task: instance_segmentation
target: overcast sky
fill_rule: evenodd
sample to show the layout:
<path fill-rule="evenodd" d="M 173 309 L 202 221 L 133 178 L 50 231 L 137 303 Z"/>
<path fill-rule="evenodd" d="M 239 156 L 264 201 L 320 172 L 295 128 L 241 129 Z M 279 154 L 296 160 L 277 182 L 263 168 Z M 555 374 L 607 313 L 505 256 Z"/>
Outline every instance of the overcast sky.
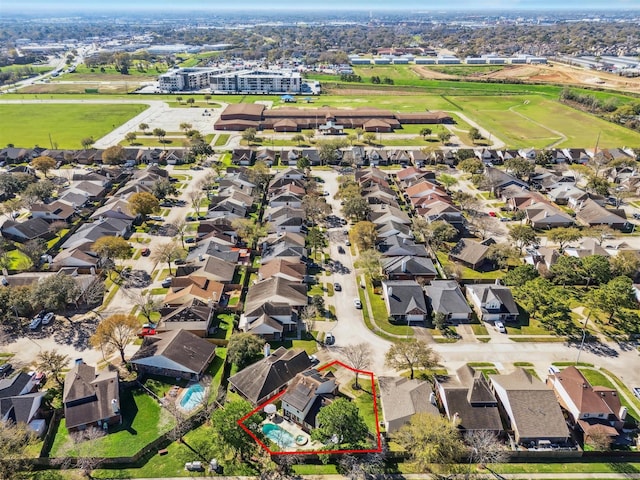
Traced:
<path fill-rule="evenodd" d="M 476 10 L 493 9 L 622 9 L 640 9 L 640 0 L 464 0 L 398 0 L 390 2 L 389 0 L 325 0 L 321 2 L 310 1 L 305 3 L 298 0 L 272 0 L 267 3 L 262 0 L 240 0 L 233 2 L 225 2 L 221 0 L 182 0 L 178 2 L 174 0 L 109 0 L 103 1 L 81 0 L 0 0 L 0 15 L 3 9 L 33 14 L 43 10 L 74 11 L 107 10 L 121 11 L 132 9 L 142 9 L 156 11 L 181 9 L 200 10 L 204 9 L 215 10 L 227 9 L 238 10 L 248 9 L 269 10 L 303 9 L 312 10 L 328 9 L 357 10 L 372 10 L 407 9 L 429 11 L 447 9 L 451 10 L 460 9 Z"/>

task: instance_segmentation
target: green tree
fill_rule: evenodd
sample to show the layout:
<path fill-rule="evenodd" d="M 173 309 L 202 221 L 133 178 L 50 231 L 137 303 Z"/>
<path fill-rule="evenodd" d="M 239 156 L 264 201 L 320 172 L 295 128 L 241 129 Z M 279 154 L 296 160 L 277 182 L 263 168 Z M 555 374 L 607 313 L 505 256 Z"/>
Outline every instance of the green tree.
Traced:
<path fill-rule="evenodd" d="M 392 345 L 385 355 L 385 364 L 390 367 L 399 370 L 410 369 L 410 378 L 414 379 L 414 369 L 421 368 L 426 370 L 434 368 L 438 363 L 438 355 L 423 341 L 416 340 L 396 343 Z"/>
<path fill-rule="evenodd" d="M 166 131 L 164 129 L 160 128 L 154 128 L 153 131 L 153 135 L 158 138 L 159 143 L 164 143 L 164 139 L 166 135 Z"/>
<path fill-rule="evenodd" d="M 85 137 L 80 142 L 83 148 L 83 149 L 87 150 L 89 147 L 95 143 L 95 140 L 91 137 Z"/>
<path fill-rule="evenodd" d="M 479 159 L 474 157 L 472 157 L 461 161 L 457 166 L 458 169 L 462 171 L 467 173 L 472 174 L 482 173 L 484 170 L 484 166 L 483 162 Z"/>
<path fill-rule="evenodd" d="M 327 217 L 331 212 L 331 206 L 327 204 L 326 199 L 314 193 L 313 193 L 307 193 L 302 200 L 302 207 L 305 213 L 306 219 L 310 221 L 312 225 L 316 225 L 322 219 Z M 309 189 L 306 190 L 309 192 Z"/>
<path fill-rule="evenodd" d="M 532 227 L 528 225 L 515 225 L 509 229 L 509 237 L 521 253 L 523 248 L 530 245 L 537 243 L 539 241 Z"/>
<path fill-rule="evenodd" d="M 510 270 L 504 275 L 503 280 L 504 285 L 518 287 L 523 285 L 527 282 L 536 278 L 539 277 L 539 274 L 535 267 L 529 264 L 523 264 L 525 265 L 520 265 Z"/>
<path fill-rule="evenodd" d="M 566 245 L 570 243 L 575 242 L 581 239 L 583 235 L 579 229 L 575 227 L 558 227 L 550 230 L 547 234 L 547 238 L 552 242 L 557 243 L 559 247 L 559 251 L 562 253 Z"/>
<path fill-rule="evenodd" d="M 323 248 L 327 246 L 327 239 L 325 234 L 319 227 L 315 226 L 310 228 L 307 234 L 306 239 L 307 245 L 311 248 L 313 257 L 315 260 L 317 250 Z"/>
<path fill-rule="evenodd" d="M 36 366 L 38 370 L 46 373 L 49 378 L 53 378 L 61 390 L 64 386 L 64 377 L 63 373 L 68 369 L 68 365 L 70 360 L 69 356 L 63 354 L 59 354 L 56 349 L 48 351 L 50 350 L 41 351 L 37 356 L 37 362 Z"/>
<path fill-rule="evenodd" d="M 179 192 L 173 183 L 166 179 L 160 179 L 155 182 L 152 186 L 151 192 L 156 198 L 161 200 L 166 198 L 172 195 L 177 195 Z"/>
<path fill-rule="evenodd" d="M 257 450 L 257 445 L 253 438 L 246 433 L 238 424 L 238 420 L 242 419 L 254 409 L 246 400 L 235 400 L 225 404 L 224 406 L 213 411 L 211 415 L 210 423 L 213 433 L 213 439 L 216 444 L 220 445 L 222 449 L 230 451 L 233 456 L 238 456 L 242 462 L 251 458 L 251 454 Z M 254 414 L 246 419 L 243 423 L 248 428 L 260 439 L 262 436 L 259 426 L 263 420 L 258 414 Z"/>
<path fill-rule="evenodd" d="M 483 138 L 480 132 L 477 128 L 473 127 L 469 129 L 468 134 L 469 136 L 474 142 Z"/>
<path fill-rule="evenodd" d="M 410 456 L 415 465 L 416 471 L 430 471 L 436 464 L 447 465 L 459 462 L 468 450 L 460 437 L 460 432 L 457 425 L 449 420 L 440 416 L 426 413 L 417 413 L 411 417 L 410 423 L 404 425 L 391 436 L 392 440 L 400 445 Z"/>
<path fill-rule="evenodd" d="M 601 195 L 605 196 L 609 195 L 609 191 L 610 185 L 606 178 L 595 176 L 591 176 L 587 181 L 586 185 L 586 189 L 591 192 Z"/>
<path fill-rule="evenodd" d="M 249 147 L 256 138 L 256 129 L 254 128 L 248 128 L 243 131 L 241 135 L 242 139 L 246 141 Z"/>
<path fill-rule="evenodd" d="M 263 339 L 251 333 L 245 332 L 233 334 L 228 342 L 227 351 L 227 357 L 229 361 L 237 365 L 240 370 L 252 363 L 262 355 L 265 342 Z"/>
<path fill-rule="evenodd" d="M 137 134 L 134 132 L 129 132 L 125 135 L 125 139 L 131 146 L 135 142 L 137 138 Z"/>
<path fill-rule="evenodd" d="M 453 192 L 452 200 L 459 205 L 462 210 L 466 212 L 471 212 L 476 210 L 480 207 L 480 203 L 476 197 L 470 193 L 461 191 Z"/>
<path fill-rule="evenodd" d="M 183 122 L 181 124 L 180 122 L 179 128 L 185 132 L 185 134 L 190 130 L 191 130 L 193 126 L 192 125 L 191 123 Z"/>
<path fill-rule="evenodd" d="M 608 258 L 602 255 L 589 255 L 581 259 L 581 269 L 583 276 L 587 281 L 587 286 L 594 284 L 601 284 L 606 283 L 612 279 L 612 270 Z"/>
<path fill-rule="evenodd" d="M 498 243 L 491 246 L 486 257 L 494 262 L 499 269 L 507 269 L 510 262 L 516 263 L 520 260 L 519 252 L 508 244 Z"/>
<path fill-rule="evenodd" d="M 263 191 L 271 177 L 268 165 L 263 161 L 260 160 L 255 163 L 252 168 L 248 171 L 248 175 L 251 181 L 257 185 Z"/>
<path fill-rule="evenodd" d="M 371 210 L 367 199 L 363 197 L 350 197 L 352 198 L 345 199 L 342 208 L 343 214 L 347 217 L 357 222 L 366 220 Z"/>
<path fill-rule="evenodd" d="M 35 169 L 42 172 L 46 179 L 49 171 L 55 168 L 56 162 L 54 159 L 48 156 L 39 156 L 31 161 L 31 166 Z"/>
<path fill-rule="evenodd" d="M 368 276 L 374 280 L 380 280 L 383 276 L 381 267 L 382 255 L 378 250 L 372 248 L 365 250 L 361 250 L 358 258 L 354 266 L 363 270 Z"/>
<path fill-rule="evenodd" d="M 125 348 L 135 336 L 140 327 L 140 323 L 136 317 L 132 315 L 120 314 L 114 314 L 101 321 L 98 325 L 94 334 L 90 338 L 90 342 L 93 347 L 108 351 L 114 347 L 120 354 L 122 362 L 126 363 L 125 354 Z"/>
<path fill-rule="evenodd" d="M 446 145 L 448 143 L 452 136 L 452 134 L 447 131 L 443 131 L 438 133 L 438 138 L 440 142 L 444 145 Z"/>
<path fill-rule="evenodd" d="M 146 134 L 146 131 L 150 128 L 148 124 L 144 123 L 140 123 L 138 127 L 142 132 Z"/>
<path fill-rule="evenodd" d="M 129 198 L 128 202 L 132 213 L 146 217 L 146 216 L 159 210 L 159 201 L 153 194 L 146 192 L 135 192 Z"/>
<path fill-rule="evenodd" d="M 24 201 L 28 204 L 32 204 L 39 201 L 44 202 L 52 196 L 55 189 L 54 185 L 51 181 L 47 179 L 43 179 L 34 183 L 29 184 L 24 191 L 22 195 Z"/>
<path fill-rule="evenodd" d="M 255 220 L 247 218 L 240 218 L 232 220 L 232 226 L 240 238 L 242 238 L 251 248 L 255 248 L 258 241 L 267 234 L 267 228 L 265 225 L 261 224 Z"/>
<path fill-rule="evenodd" d="M 425 141 L 429 135 L 430 137 L 432 133 L 432 129 L 430 128 L 422 128 L 420 131 L 420 135 L 422 136 Z"/>
<path fill-rule="evenodd" d="M 633 279 L 640 268 L 640 260 L 635 251 L 624 250 L 621 251 L 610 259 L 612 274 L 616 276 L 626 276 Z"/>
<path fill-rule="evenodd" d="M 317 426 L 312 432 L 313 439 L 332 446 L 346 448 L 352 448 L 363 445 L 367 440 L 368 429 L 355 404 L 344 398 L 339 398 L 321 408 L 317 414 L 316 421 Z"/>
<path fill-rule="evenodd" d="M 34 444 L 38 441 L 37 437 L 27 424 L 23 422 L 17 424 L 10 419 L 0 422 L 0 477 L 4 480 L 18 480 L 23 479 L 27 476 L 25 471 L 29 469 L 30 464 L 27 459 L 32 456 L 27 452 L 28 447 Z"/>
<path fill-rule="evenodd" d="M 212 96 L 208 94 L 203 96 L 204 100 L 208 103 L 206 104 L 209 104 L 212 97 Z"/>
<path fill-rule="evenodd" d="M 374 223 L 367 221 L 360 221 L 353 226 L 349 232 L 349 236 L 352 242 L 357 246 L 360 251 L 366 250 L 374 248 L 377 238 L 377 231 L 376 226 Z"/>
<path fill-rule="evenodd" d="M 318 154 L 322 165 L 326 165 L 335 164 L 340 157 L 340 153 L 337 146 L 335 142 L 327 141 L 317 142 Z"/>
<path fill-rule="evenodd" d="M 119 145 L 115 145 L 107 148 L 102 153 L 102 163 L 109 165 L 122 165 L 125 161 L 125 155 L 126 153 L 123 147 Z"/>
<path fill-rule="evenodd" d="M 310 167 L 311 165 L 309 158 L 306 156 L 301 156 L 297 161 L 295 166 L 299 169 L 306 169 Z"/>
<path fill-rule="evenodd" d="M 553 159 L 553 155 L 551 151 L 547 150 L 542 150 L 537 153 L 535 159 L 535 163 L 538 165 L 546 166 L 550 164 L 551 163 Z"/>
<path fill-rule="evenodd" d="M 439 221 L 431 222 L 426 236 L 426 240 L 435 250 L 439 250 L 445 243 L 453 240 L 457 237 L 459 233 L 457 229 L 447 222 L 441 220 Z"/>
<path fill-rule="evenodd" d="M 619 276 L 614 278 L 607 283 L 592 290 L 587 294 L 588 301 L 595 306 L 608 315 L 609 322 L 624 309 L 630 309 L 635 307 L 636 303 L 632 280 L 628 277 L 624 276 Z"/>
<path fill-rule="evenodd" d="M 291 140 L 297 142 L 298 146 L 300 146 L 305 140 L 305 136 L 301 134 L 297 134 L 293 136 L 292 136 Z"/>
<path fill-rule="evenodd" d="M 447 174 L 440 174 L 438 177 L 438 181 L 444 186 L 447 191 L 454 185 L 458 183 L 458 181 L 454 176 Z"/>
<path fill-rule="evenodd" d="M 190 97 L 190 98 L 187 99 L 186 102 L 188 105 L 193 106 L 195 102 L 195 99 Z"/>
<path fill-rule="evenodd" d="M 580 259 L 572 256 L 563 255 L 559 257 L 555 263 L 549 269 L 554 283 L 560 284 L 564 287 L 568 284 L 572 285 L 578 283 L 582 278 L 582 274 L 581 269 L 582 267 Z"/>
<path fill-rule="evenodd" d="M 512 158 L 505 161 L 504 164 L 506 171 L 514 175 L 518 178 L 522 179 L 524 178 L 528 179 L 534 173 L 535 169 L 535 165 L 528 160 L 522 158 L 516 157 L 517 158 Z"/>

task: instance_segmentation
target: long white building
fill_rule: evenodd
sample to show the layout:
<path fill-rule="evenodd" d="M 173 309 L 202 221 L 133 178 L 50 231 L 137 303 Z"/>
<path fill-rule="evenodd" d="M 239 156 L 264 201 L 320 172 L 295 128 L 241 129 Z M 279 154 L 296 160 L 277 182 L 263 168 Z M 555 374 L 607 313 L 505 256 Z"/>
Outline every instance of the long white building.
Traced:
<path fill-rule="evenodd" d="M 234 71 L 229 71 L 218 68 L 181 68 L 165 73 L 159 77 L 159 89 L 165 91 L 194 91 L 209 89 L 213 92 L 230 93 L 300 93 L 302 89 L 302 78 L 300 73 L 287 70 L 271 70 L 249 69 Z"/>

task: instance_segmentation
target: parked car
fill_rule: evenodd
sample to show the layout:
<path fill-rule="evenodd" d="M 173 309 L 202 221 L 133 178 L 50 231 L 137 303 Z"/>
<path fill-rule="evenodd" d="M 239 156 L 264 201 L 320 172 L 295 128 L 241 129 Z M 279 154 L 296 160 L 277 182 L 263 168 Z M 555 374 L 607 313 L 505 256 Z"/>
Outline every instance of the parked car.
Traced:
<path fill-rule="evenodd" d="M 496 329 L 497 330 L 501 333 L 506 333 L 506 328 L 504 324 L 500 321 L 495 321 L 494 325 Z"/>
<path fill-rule="evenodd" d="M 348 240 L 346 240 L 345 245 L 347 246 L 351 246 L 351 242 Z"/>
<path fill-rule="evenodd" d="M 158 215 L 154 215 L 149 217 L 150 219 L 155 221 L 162 222 L 164 221 L 164 219 L 163 217 Z"/>
<path fill-rule="evenodd" d="M 325 336 L 325 344 L 330 345 L 334 344 L 335 343 L 335 339 L 334 335 L 330 332 L 327 332 Z"/>
<path fill-rule="evenodd" d="M 196 243 L 196 238 L 194 237 L 189 237 L 185 239 L 185 243 L 190 244 Z"/>
<path fill-rule="evenodd" d="M 345 253 L 345 249 L 341 246 L 338 246 L 338 253 L 343 254 Z"/>
<path fill-rule="evenodd" d="M 362 304 L 359 298 L 354 298 L 354 305 L 356 309 L 362 309 Z"/>
<path fill-rule="evenodd" d="M 12 370 L 12 364 L 8 363 L 3 363 L 5 364 L 0 365 L 0 378 L 2 378 Z"/>
<path fill-rule="evenodd" d="M 633 390 L 634 395 L 638 398 L 640 398 L 640 387 L 634 387 Z"/>
<path fill-rule="evenodd" d="M 490 215 L 488 216 L 495 217 L 496 217 L 496 213 L 495 211 L 491 211 L 487 213 Z"/>
<path fill-rule="evenodd" d="M 152 336 L 156 334 L 157 333 L 155 329 L 156 328 L 145 327 L 144 326 L 138 334 L 138 338 L 142 338 L 146 336 Z"/>
<path fill-rule="evenodd" d="M 150 255 L 151 251 L 148 247 L 146 247 L 142 249 L 141 254 L 142 256 L 146 257 Z"/>
<path fill-rule="evenodd" d="M 42 324 L 44 325 L 48 325 L 53 320 L 55 316 L 53 312 L 47 312 L 42 319 Z"/>
<path fill-rule="evenodd" d="M 35 330 L 41 325 L 42 321 L 42 316 L 39 314 L 32 319 L 29 325 L 29 327 L 31 330 Z"/>
<path fill-rule="evenodd" d="M 336 282 L 334 284 L 334 289 L 337 293 L 338 292 L 342 290 L 340 283 Z"/>
<path fill-rule="evenodd" d="M 186 260 L 181 258 L 177 258 L 179 259 L 174 260 L 174 264 L 177 265 L 182 265 L 186 264 Z"/>
<path fill-rule="evenodd" d="M 502 222 L 507 222 L 511 220 L 510 218 L 506 217 L 501 217 L 500 220 Z"/>
<path fill-rule="evenodd" d="M 311 361 L 311 365 L 315 365 L 319 364 L 319 359 L 315 356 L 317 355 L 310 355 L 309 358 L 310 363 Z"/>
<path fill-rule="evenodd" d="M 168 288 L 171 286 L 172 282 L 172 277 L 167 277 L 162 281 L 161 286 L 164 288 Z"/>

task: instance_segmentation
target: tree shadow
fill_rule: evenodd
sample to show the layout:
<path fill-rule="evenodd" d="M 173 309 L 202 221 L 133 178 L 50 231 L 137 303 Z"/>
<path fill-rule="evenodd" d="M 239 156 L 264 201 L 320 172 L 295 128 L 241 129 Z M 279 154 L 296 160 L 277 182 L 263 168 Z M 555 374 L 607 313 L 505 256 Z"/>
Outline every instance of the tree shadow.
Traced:
<path fill-rule="evenodd" d="M 627 462 L 610 462 L 607 464 L 609 467 L 614 472 L 627 475 L 640 473 L 640 471 L 635 465 Z"/>

